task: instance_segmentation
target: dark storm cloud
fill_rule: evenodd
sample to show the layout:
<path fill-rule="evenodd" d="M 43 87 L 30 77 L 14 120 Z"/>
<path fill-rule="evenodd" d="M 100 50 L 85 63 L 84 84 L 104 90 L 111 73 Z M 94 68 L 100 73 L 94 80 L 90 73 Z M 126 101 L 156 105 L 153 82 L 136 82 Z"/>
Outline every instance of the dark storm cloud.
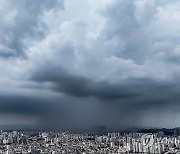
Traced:
<path fill-rule="evenodd" d="M 112 119 L 125 115 L 129 117 L 122 120 L 121 124 L 115 124 L 119 120 L 114 120 L 114 126 L 118 127 L 122 124 L 133 123 L 135 121 L 140 124 L 146 111 L 153 113 L 160 111 L 174 110 L 175 106 L 178 108 L 179 104 L 178 98 L 179 92 L 179 82 L 180 70 L 178 69 L 179 63 L 175 57 L 179 57 L 179 49 L 178 45 L 179 39 L 179 28 L 169 26 L 176 25 L 180 22 L 180 18 L 175 18 L 179 5 L 178 0 L 171 4 L 171 1 L 161 2 L 151 1 L 118 1 L 114 0 L 106 5 L 101 11 L 101 15 L 106 19 L 102 29 L 96 35 L 87 33 L 94 30 L 88 28 L 88 21 L 79 19 L 63 22 L 58 29 L 43 41 L 41 45 L 37 45 L 35 49 L 31 51 L 35 53 L 32 57 L 34 65 L 29 79 L 38 83 L 45 84 L 49 82 L 54 85 L 50 88 L 55 92 L 64 93 L 66 97 L 75 96 L 81 102 L 82 97 L 88 99 L 91 97 L 95 98 L 101 106 L 99 110 L 104 110 L 101 113 L 106 110 L 112 108 L 107 114 L 112 114 Z M 39 58 L 35 57 L 38 50 Z M 101 122 L 104 120 L 100 119 L 95 121 Z M 45 51 L 45 53 L 40 51 L 40 49 Z M 41 55 L 44 59 L 40 60 Z M 136 120 L 132 117 L 136 117 Z M 113 125 L 113 123 L 108 125 Z"/>
<path fill-rule="evenodd" d="M 93 0 L 84 1 L 80 0 L 77 2 L 69 0 L 65 0 L 65 9 L 61 11 L 63 7 L 63 1 L 52 0 L 48 1 L 37 0 L 36 2 L 28 1 L 19 1 L 4 0 L 0 9 L 0 55 L 5 57 L 22 55 L 26 54 L 27 59 L 0 59 L 0 83 L 2 84 L 0 102 L 0 113 L 11 113 L 31 116 L 35 115 L 47 125 L 62 125 L 73 128 L 93 125 L 104 124 L 112 128 L 121 128 L 131 126 L 147 124 L 145 121 L 149 118 L 153 121 L 155 115 L 163 120 L 163 116 L 157 116 L 169 112 L 170 117 L 178 117 L 177 113 L 171 114 L 174 110 L 179 108 L 179 90 L 180 64 L 178 58 L 180 55 L 180 32 L 179 28 L 180 20 L 180 16 L 179 11 L 180 5 L 179 1 L 173 1 L 169 0 L 163 1 L 133 0 L 101 0 L 97 1 Z M 18 95 L 14 94 L 13 97 L 9 97 L 13 93 L 18 93 Z M 78 15 L 75 14 L 75 10 L 78 10 Z M 159 121 L 153 124 L 159 125 Z M 53 96 L 58 96 L 55 100 Z"/>
<path fill-rule="evenodd" d="M 120 114 L 119 112 L 120 110 L 112 107 L 111 105 L 109 106 L 104 105 L 103 109 L 100 104 L 102 104 L 95 99 L 91 98 L 80 99 L 74 98 L 60 98 L 56 99 L 51 97 L 34 97 L 34 98 L 27 96 L 22 96 L 18 95 L 14 96 L 0 96 L 0 116 L 9 115 L 13 115 L 14 117 L 19 116 L 18 121 L 23 119 L 29 117 L 35 118 L 36 124 L 35 128 L 39 127 L 40 128 L 45 129 L 49 128 L 54 129 L 67 129 L 69 130 L 89 128 L 90 129 L 97 126 L 101 124 L 105 124 L 109 125 L 109 128 L 124 128 L 128 125 L 127 120 L 131 120 L 138 116 L 134 115 L 132 116 L 130 115 L 120 121 L 115 118 L 120 115 L 125 115 L 125 113 L 122 109 Z"/>
<path fill-rule="evenodd" d="M 12 96 L 0 96 L 0 113 L 3 114 L 7 113 L 18 114 L 23 116 L 24 115 L 42 116 L 47 114 L 48 116 L 49 112 L 52 113 L 51 111 L 55 109 L 54 107 L 54 103 L 53 101 L 50 105 L 49 102 L 49 101 L 42 98 L 34 97 L 34 98 L 27 96 L 22 96 L 14 95 L 16 96 L 10 95 Z"/>
<path fill-rule="evenodd" d="M 53 68 L 48 69 L 47 66 L 43 73 L 42 69 L 40 73 L 36 72 L 35 73 L 33 77 L 30 79 L 39 82 L 48 82 L 52 82 L 54 85 L 54 90 L 63 93 L 74 96 L 81 97 L 86 97 L 93 96 L 97 97 L 101 99 L 112 99 L 128 98 L 138 96 L 137 90 L 136 87 L 130 86 L 132 85 L 127 86 L 126 84 L 121 84 L 111 85 L 110 83 L 104 82 L 96 82 L 92 80 L 78 76 L 75 76 L 68 74 L 60 69 L 51 69 Z M 53 72 L 55 71 L 56 73 Z"/>
<path fill-rule="evenodd" d="M 115 37 L 119 42 L 123 42 L 123 49 L 121 43 L 117 44 L 117 50 L 115 53 L 115 55 L 121 58 L 134 60 L 137 64 L 141 64 L 148 58 L 152 57 L 153 47 L 156 43 L 163 43 L 163 46 L 169 47 L 167 44 L 171 42 L 176 43 L 170 47 L 172 51 L 179 40 L 179 36 L 173 33 L 169 25 L 167 25 L 167 30 L 170 30 L 170 33 L 166 32 L 163 28 L 158 30 L 155 30 L 163 25 L 158 25 L 167 21 L 163 21 L 163 11 L 169 10 L 171 6 L 177 4 L 179 7 L 179 2 L 177 1 L 171 2 L 173 1 L 167 0 L 166 2 L 160 1 L 134 1 L 128 0 L 125 2 L 123 0 L 115 1 L 108 7 L 104 13 L 108 20 L 103 31 L 103 36 L 108 40 L 113 40 Z M 168 15 L 166 19 L 169 24 L 170 21 Z M 172 24 L 180 20 L 173 20 Z M 179 32 L 179 29 L 175 26 L 174 28 Z M 162 49 L 158 49 L 159 53 Z"/>
<path fill-rule="evenodd" d="M 65 119 L 69 120 L 69 121 L 73 122 L 70 118 L 68 119 L 69 115 L 69 114 L 65 113 L 69 110 L 67 110 L 67 106 L 61 103 L 61 101 L 65 101 L 62 99 L 58 99 L 44 96 L 44 97 L 35 96 L 31 97 L 29 96 L 13 95 L 9 96 L 5 95 L 4 96 L 0 96 L 0 115 L 6 119 L 6 116 L 10 115 L 16 118 L 18 115 L 18 117 L 17 121 L 20 121 L 20 124 L 23 124 L 23 119 L 29 126 L 33 125 L 28 121 L 28 117 L 34 120 L 34 128 L 46 129 L 47 128 L 59 128 L 61 129 L 65 127 L 60 124 L 66 125 L 67 127 L 68 121 L 67 123 Z M 11 120 L 7 118 L 6 122 L 4 122 L 7 123 Z M 20 125 L 18 129 L 22 129 Z M 16 123 L 19 124 L 18 122 Z"/>
<path fill-rule="evenodd" d="M 79 77 L 74 75 L 68 74 L 60 69 L 55 69 L 46 67 L 44 71 L 39 72 L 35 72 L 34 76 L 30 79 L 42 83 L 52 82 L 53 84 L 52 90 L 69 95 L 80 97 L 88 97 L 92 96 L 105 100 L 110 101 L 115 100 L 126 99 L 125 103 L 129 106 L 131 106 L 131 101 L 132 99 L 137 106 L 141 106 L 141 108 L 152 107 L 156 106 L 156 107 L 164 105 L 171 102 L 178 103 L 175 99 L 179 94 L 178 89 L 180 87 L 173 82 L 162 82 L 150 79 L 151 78 L 143 79 L 136 79 L 131 78 L 115 84 L 106 82 L 98 82 L 87 78 Z M 136 108 L 134 105 L 133 107 L 135 110 Z"/>
<path fill-rule="evenodd" d="M 43 37 L 48 29 L 47 28 L 45 24 L 40 19 L 45 11 L 47 11 L 51 9 L 62 9 L 63 7 L 63 1 L 61 0 L 60 1 L 56 0 L 49 1 L 45 0 L 38 0 L 34 1 L 30 0 L 19 0 L 15 1 L 11 0 L 6 0 L 8 1 L 3 0 L 2 2 L 1 0 L 0 15 L 0 56 L 5 57 L 20 56 L 25 55 L 25 53 L 28 47 L 37 39 L 37 40 L 43 38 Z"/>

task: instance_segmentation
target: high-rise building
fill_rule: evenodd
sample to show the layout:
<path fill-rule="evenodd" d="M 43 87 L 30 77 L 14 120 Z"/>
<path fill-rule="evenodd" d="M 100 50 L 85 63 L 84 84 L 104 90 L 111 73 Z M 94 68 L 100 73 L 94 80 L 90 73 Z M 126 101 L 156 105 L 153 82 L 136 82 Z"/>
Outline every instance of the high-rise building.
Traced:
<path fill-rule="evenodd" d="M 180 127 L 176 127 L 178 128 L 175 128 L 174 133 L 175 136 L 180 136 Z"/>

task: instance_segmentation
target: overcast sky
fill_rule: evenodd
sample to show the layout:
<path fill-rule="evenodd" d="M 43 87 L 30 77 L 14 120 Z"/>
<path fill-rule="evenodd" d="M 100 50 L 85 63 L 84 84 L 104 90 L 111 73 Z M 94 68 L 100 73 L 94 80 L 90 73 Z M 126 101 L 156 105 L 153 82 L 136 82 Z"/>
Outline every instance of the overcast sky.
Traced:
<path fill-rule="evenodd" d="M 9 124 L 26 124 L 50 126 L 64 128 L 80 128 L 91 127 L 97 125 L 106 125 L 108 128 L 147 127 L 173 127 L 180 126 L 180 78 L 180 0 L 63 0 L 0 0 L 0 125 Z"/>

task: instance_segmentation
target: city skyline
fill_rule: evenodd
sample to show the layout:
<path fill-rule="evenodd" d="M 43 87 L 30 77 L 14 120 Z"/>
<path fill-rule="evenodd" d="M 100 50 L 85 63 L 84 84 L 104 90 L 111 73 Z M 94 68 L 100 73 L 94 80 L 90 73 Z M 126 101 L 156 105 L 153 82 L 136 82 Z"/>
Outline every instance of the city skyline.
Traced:
<path fill-rule="evenodd" d="M 180 148 L 179 127 L 176 135 L 168 135 L 164 133 L 166 132 L 161 131 L 154 133 L 140 133 L 135 132 L 127 133 L 111 132 L 103 134 L 81 133 L 74 133 L 66 131 L 65 132 L 43 131 L 0 131 L 0 154 L 12 154 L 16 153 L 31 154 L 46 154 L 50 153 L 53 154 L 60 153 L 64 154 L 68 153 L 81 154 L 95 154 L 93 153 L 103 154 L 116 153 L 114 154 L 133 153 L 144 153 L 159 154 L 163 153 L 167 154 L 174 153 L 180 153 Z"/>
<path fill-rule="evenodd" d="M 174 128 L 180 126 L 180 80 L 180 30 L 179 26 L 180 22 L 180 1 L 176 0 L 133 0 L 78 0 L 74 1 L 70 0 L 0 0 L 0 94 L 0 125 L 16 125 L 20 124 L 31 125 L 35 127 L 40 126 L 45 128 L 74 129 L 80 129 L 91 128 L 94 126 L 105 126 L 109 129 L 144 128 Z"/>

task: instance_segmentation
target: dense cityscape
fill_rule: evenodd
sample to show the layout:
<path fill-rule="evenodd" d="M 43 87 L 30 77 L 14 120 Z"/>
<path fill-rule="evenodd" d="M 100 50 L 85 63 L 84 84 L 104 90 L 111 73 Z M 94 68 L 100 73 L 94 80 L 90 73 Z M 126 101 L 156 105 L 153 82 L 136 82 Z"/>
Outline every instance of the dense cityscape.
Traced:
<path fill-rule="evenodd" d="M 175 130 L 173 135 L 167 135 L 162 131 L 155 133 L 141 133 L 135 132 L 127 133 L 111 132 L 102 134 L 98 133 L 94 134 L 90 133 L 73 133 L 69 132 L 37 131 L 1 131 L 0 136 L 0 153 L 3 154 L 111 154 L 134 153 L 176 153 L 180 153 L 180 130 L 179 128 Z"/>

